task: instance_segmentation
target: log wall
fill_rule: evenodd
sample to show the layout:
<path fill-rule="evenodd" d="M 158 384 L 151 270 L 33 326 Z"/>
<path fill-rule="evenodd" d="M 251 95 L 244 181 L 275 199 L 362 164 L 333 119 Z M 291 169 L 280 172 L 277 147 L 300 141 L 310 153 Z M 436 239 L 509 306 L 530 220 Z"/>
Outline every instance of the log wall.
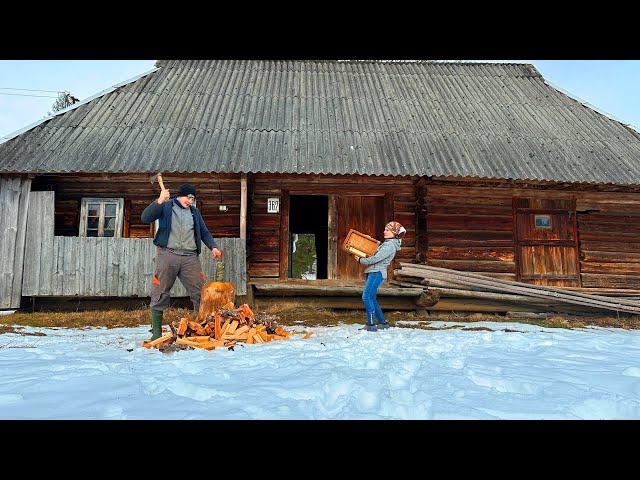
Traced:
<path fill-rule="evenodd" d="M 153 238 L 149 224 L 143 223 L 140 219 L 142 212 L 161 192 L 158 183 L 151 184 L 150 179 L 151 174 L 112 174 L 108 175 L 90 174 L 77 174 L 73 175 L 47 175 L 34 178 L 32 191 L 55 191 L 55 236 L 78 236 L 81 199 L 85 197 L 118 198 L 125 198 L 123 237 L 138 238 Z M 215 238 L 240 237 L 240 197 L 241 191 L 240 174 L 202 175 L 166 174 L 163 178 L 165 186 L 174 197 L 180 184 L 187 183 L 193 184 L 197 191 L 197 207 L 202 214 L 207 227 Z M 227 211 L 219 211 L 220 204 L 227 205 Z"/>
<path fill-rule="evenodd" d="M 580 245 L 580 262 L 582 287 L 626 289 L 640 289 L 640 199 L 640 195 L 589 195 L 577 200 L 577 217 Z"/>
<path fill-rule="evenodd" d="M 348 176 L 256 174 L 249 177 L 249 214 L 247 230 L 248 267 L 250 279 L 280 278 L 280 269 L 281 247 L 287 248 L 280 241 L 283 234 L 287 235 L 287 230 L 280 231 L 281 218 L 286 207 L 282 200 L 289 195 L 360 195 L 364 196 L 379 195 L 385 197 L 385 208 L 393 210 L 393 219 L 403 224 L 407 231 L 402 243 L 402 249 L 395 258 L 393 269 L 397 267 L 398 262 L 416 262 L 416 200 L 414 179 L 408 177 Z M 279 214 L 267 213 L 267 200 L 270 196 L 281 198 Z"/>
<path fill-rule="evenodd" d="M 640 289 L 640 194 L 631 188 L 579 185 L 552 186 L 547 184 L 508 182 L 478 182 L 424 180 L 418 183 L 418 259 L 428 265 L 478 273 L 515 281 L 515 252 L 513 199 L 517 197 L 564 199 L 575 198 L 578 230 L 578 243 L 582 288 Z"/>

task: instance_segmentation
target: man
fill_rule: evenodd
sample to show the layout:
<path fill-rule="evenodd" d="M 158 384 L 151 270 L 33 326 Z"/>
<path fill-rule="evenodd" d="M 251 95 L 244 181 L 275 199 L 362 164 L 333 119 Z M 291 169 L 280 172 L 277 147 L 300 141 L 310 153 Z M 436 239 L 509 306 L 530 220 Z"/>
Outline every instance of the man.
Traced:
<path fill-rule="evenodd" d="M 214 238 L 208 230 L 198 209 L 192 205 L 196 197 L 196 189 L 190 184 L 184 184 L 179 187 L 177 197 L 170 201 L 170 191 L 163 188 L 159 197 L 146 207 L 141 216 L 142 222 L 151 223 L 159 219 L 159 225 L 154 240 L 157 249 L 150 306 L 152 323 L 152 340 L 159 338 L 162 334 L 163 311 L 168 307 L 170 299 L 170 291 L 177 277 L 188 291 L 195 311 L 199 311 L 201 293 L 205 279 L 199 259 L 202 241 L 211 250 L 214 258 L 222 258 L 222 252 L 218 249 Z"/>

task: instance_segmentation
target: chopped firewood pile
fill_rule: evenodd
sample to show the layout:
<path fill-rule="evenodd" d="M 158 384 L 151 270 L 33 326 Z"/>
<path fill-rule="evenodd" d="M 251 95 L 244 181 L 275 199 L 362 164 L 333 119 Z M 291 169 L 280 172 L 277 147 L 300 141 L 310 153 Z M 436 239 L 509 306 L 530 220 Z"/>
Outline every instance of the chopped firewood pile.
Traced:
<path fill-rule="evenodd" d="M 273 316 L 265 315 L 255 315 L 246 303 L 237 308 L 233 308 L 233 303 L 229 302 L 223 306 L 213 308 L 213 314 L 207 315 L 201 322 L 189 320 L 189 317 L 183 317 L 179 322 L 175 321 L 168 325 L 172 331 L 152 341 L 143 341 L 142 346 L 149 348 L 157 348 L 162 351 L 172 348 L 172 350 L 198 348 L 212 350 L 218 347 L 233 347 L 239 342 L 250 344 L 289 339 L 295 332 L 287 331 L 277 323 Z M 308 338 L 314 332 L 309 332 L 303 338 Z"/>
<path fill-rule="evenodd" d="M 537 313 L 553 311 L 578 315 L 588 315 L 604 311 L 614 311 L 619 313 L 640 314 L 640 302 L 635 299 L 613 298 L 609 296 L 582 292 L 559 287 L 537 285 L 495 278 L 471 272 L 466 272 L 420 264 L 415 264 L 400 262 L 400 269 L 394 270 L 394 278 L 390 283 L 410 287 L 422 286 L 426 290 L 439 295 L 439 302 L 436 306 L 442 305 L 441 310 L 446 305 L 453 310 L 453 306 L 474 311 L 514 311 Z"/>

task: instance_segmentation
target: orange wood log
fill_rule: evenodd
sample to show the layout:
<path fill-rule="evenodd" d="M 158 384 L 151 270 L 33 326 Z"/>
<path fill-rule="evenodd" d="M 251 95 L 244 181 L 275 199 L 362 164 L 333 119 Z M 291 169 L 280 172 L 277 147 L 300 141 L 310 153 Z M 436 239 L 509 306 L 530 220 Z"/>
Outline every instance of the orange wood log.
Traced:
<path fill-rule="evenodd" d="M 221 322 L 221 318 L 219 313 L 220 312 L 216 311 L 214 317 L 214 338 L 218 341 L 221 337 L 221 330 L 220 326 Z"/>
<path fill-rule="evenodd" d="M 240 335 L 246 333 L 244 332 L 248 332 L 249 328 L 247 325 L 243 325 L 235 330 L 235 332 L 232 332 L 236 335 Z"/>
<path fill-rule="evenodd" d="M 229 334 L 233 334 L 238 326 L 239 322 L 237 320 L 233 320 L 229 326 L 226 333 Z"/>
<path fill-rule="evenodd" d="M 221 334 L 223 334 L 227 333 L 227 330 L 231 322 L 231 318 L 227 318 L 221 328 Z"/>
<path fill-rule="evenodd" d="M 183 317 L 181 320 L 177 331 L 178 335 L 184 335 L 187 329 L 188 325 L 189 322 L 188 317 Z"/>
<path fill-rule="evenodd" d="M 261 338 L 260 333 L 257 333 L 252 336 L 254 337 L 252 337 L 255 343 L 260 343 L 260 344 L 264 343 L 264 341 L 262 337 Z"/>
<path fill-rule="evenodd" d="M 143 347 L 148 348 L 154 347 L 158 345 L 168 341 L 173 337 L 173 333 L 169 333 L 156 339 L 152 341 L 143 341 L 142 344 Z"/>
<path fill-rule="evenodd" d="M 314 332 L 312 331 L 303 336 L 303 339 L 306 339 L 310 337 Z"/>
<path fill-rule="evenodd" d="M 240 306 L 239 309 L 243 312 L 245 317 L 251 318 L 251 322 L 252 324 L 255 320 L 254 314 L 248 305 L 245 303 Z"/>
<path fill-rule="evenodd" d="M 199 342 L 207 342 L 211 341 L 211 337 L 207 336 L 191 336 L 187 337 L 184 337 L 188 340 Z"/>

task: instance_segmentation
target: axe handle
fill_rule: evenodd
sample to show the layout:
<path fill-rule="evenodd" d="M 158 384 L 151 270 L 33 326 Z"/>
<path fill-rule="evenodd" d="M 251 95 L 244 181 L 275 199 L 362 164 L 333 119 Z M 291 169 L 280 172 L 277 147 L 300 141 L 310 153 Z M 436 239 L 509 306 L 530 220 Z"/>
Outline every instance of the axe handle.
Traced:
<path fill-rule="evenodd" d="M 157 179 L 160 186 L 163 191 L 165 188 L 162 177 L 160 176 L 158 176 Z"/>

